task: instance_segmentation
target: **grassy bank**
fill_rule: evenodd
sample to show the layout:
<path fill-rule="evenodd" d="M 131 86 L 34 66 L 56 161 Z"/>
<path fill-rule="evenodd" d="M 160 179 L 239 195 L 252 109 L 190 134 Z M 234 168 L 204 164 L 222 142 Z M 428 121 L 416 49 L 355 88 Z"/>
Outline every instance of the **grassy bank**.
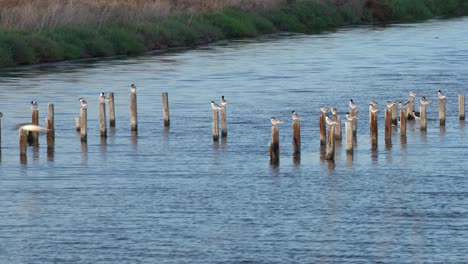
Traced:
<path fill-rule="evenodd" d="M 69 22 L 80 17 L 62 21 L 52 15 L 39 28 L 10 25 L 0 29 L 0 67 L 93 57 L 108 56 L 120 54 L 138 54 L 148 50 L 180 46 L 192 46 L 215 41 L 221 39 L 251 37 L 261 34 L 284 31 L 312 33 L 345 25 L 377 21 L 415 21 L 440 16 L 458 16 L 468 14 L 468 0 L 382 0 L 348 1 L 343 4 L 336 0 L 320 1 L 289 1 L 275 0 L 247 1 L 257 3 L 257 6 L 244 6 L 242 0 L 232 1 L 223 0 L 197 1 L 192 2 L 205 4 L 187 6 L 185 1 L 168 1 L 178 6 L 168 6 L 158 14 L 148 12 L 148 17 L 142 14 L 136 15 L 141 8 L 151 10 L 149 3 L 164 3 L 164 1 L 134 0 L 124 2 L 134 7 L 127 6 L 128 13 L 122 11 L 120 7 L 113 7 L 121 11 L 112 14 L 100 19 L 90 17 L 73 22 Z M 9 1 L 12 9 L 19 6 L 14 3 L 22 0 Z M 65 11 L 56 7 L 54 14 Z M 93 3 L 104 2 L 111 0 L 101 0 Z M 44 9 L 51 8 L 45 4 Z"/>

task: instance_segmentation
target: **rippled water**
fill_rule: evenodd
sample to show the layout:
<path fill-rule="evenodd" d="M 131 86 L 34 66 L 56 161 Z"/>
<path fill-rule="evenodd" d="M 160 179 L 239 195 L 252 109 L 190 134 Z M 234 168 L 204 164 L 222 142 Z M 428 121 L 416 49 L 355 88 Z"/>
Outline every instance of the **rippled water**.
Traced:
<path fill-rule="evenodd" d="M 0 74 L 0 109 L 4 114 L 2 121 L 2 147 L 0 168 L 0 263 L 209 263 L 217 262 L 270 263 L 309 263 L 324 262 L 347 263 L 420 263 L 424 262 L 457 263 L 467 262 L 468 234 L 468 148 L 466 124 L 457 120 L 457 94 L 467 93 L 468 19 L 431 20 L 422 24 L 401 24 L 384 27 L 366 27 L 348 28 L 319 35 L 268 36 L 253 40 L 238 40 L 198 48 L 129 58 L 73 62 L 3 70 Z M 383 137 L 383 113 L 379 117 L 379 148 L 373 152 L 370 147 L 366 104 L 372 99 L 381 102 L 406 99 L 408 91 L 412 90 L 435 101 L 439 88 L 448 95 L 447 126 L 439 128 L 437 102 L 428 107 L 428 131 L 420 133 L 418 122 L 409 126 L 406 145 L 401 143 L 398 131 L 394 134 L 392 148 L 385 147 Z M 344 144 L 338 147 L 334 164 L 319 160 L 318 115 L 320 105 L 334 106 L 344 113 L 350 97 L 360 105 L 357 145 L 353 158 L 345 155 Z M 29 148 L 26 164 L 20 162 L 16 124 L 30 120 L 30 100 L 39 101 L 41 120 L 46 117 L 47 103 L 54 103 L 56 114 L 56 145 L 53 157 L 48 157 L 44 136 L 38 149 Z M 114 92 L 116 97 L 117 127 L 109 132 L 107 142 L 100 142 L 97 111 L 98 96 L 101 91 Z M 211 100 L 218 100 L 222 94 L 228 99 L 228 140 L 213 144 L 211 136 Z M 270 115 L 287 121 L 280 127 L 281 161 L 280 167 L 270 167 L 267 147 L 270 136 Z M 292 162 L 290 110 L 305 117 L 302 123 L 302 155 L 300 164 Z M 74 117 L 79 115 L 79 96 L 88 99 L 88 144 L 82 144 L 74 129 Z M 128 87 L 132 82 L 138 86 L 139 131 L 137 135 L 130 133 L 128 107 L 129 94 Z M 171 122 L 169 131 L 162 128 L 161 91 L 169 91 Z"/>

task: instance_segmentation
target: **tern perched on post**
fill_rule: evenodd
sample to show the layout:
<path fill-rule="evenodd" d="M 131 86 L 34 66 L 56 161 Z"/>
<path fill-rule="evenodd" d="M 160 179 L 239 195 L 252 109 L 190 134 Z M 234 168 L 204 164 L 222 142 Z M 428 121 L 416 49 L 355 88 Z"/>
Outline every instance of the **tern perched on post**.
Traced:
<path fill-rule="evenodd" d="M 278 126 L 276 125 L 280 124 L 284 122 L 280 120 L 275 118 L 276 117 L 272 117 L 270 118 L 271 124 L 274 126 Z"/>

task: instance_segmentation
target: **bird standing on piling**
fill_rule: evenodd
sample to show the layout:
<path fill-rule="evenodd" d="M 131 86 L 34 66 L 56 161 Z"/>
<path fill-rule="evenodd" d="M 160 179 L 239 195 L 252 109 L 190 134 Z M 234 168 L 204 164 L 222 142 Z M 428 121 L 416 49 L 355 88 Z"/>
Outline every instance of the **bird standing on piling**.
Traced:
<path fill-rule="evenodd" d="M 106 99 L 104 92 L 101 92 L 99 96 L 99 101 L 100 103 L 104 103 Z"/>
<path fill-rule="evenodd" d="M 400 101 L 399 103 L 398 101 L 398 105 L 399 105 L 401 109 L 407 109 L 409 105 L 410 102 L 408 101 L 403 101 L 405 102 Z"/>
<path fill-rule="evenodd" d="M 396 106 L 396 103 L 391 101 L 387 101 L 386 104 L 387 108 L 392 108 L 395 104 Z M 374 105 L 373 105 L 374 107 L 376 106 Z"/>
<path fill-rule="evenodd" d="M 79 98 L 80 103 L 82 108 L 87 108 L 87 103 L 83 98 Z"/>
<path fill-rule="evenodd" d="M 284 122 L 280 120 L 275 118 L 276 117 L 272 117 L 270 118 L 271 124 L 274 126 L 278 126 L 276 125 L 280 124 Z"/>
<path fill-rule="evenodd" d="M 431 101 L 427 101 L 424 95 L 420 100 L 420 104 L 423 106 L 425 106 L 431 104 Z"/>
<path fill-rule="evenodd" d="M 353 110 L 357 108 L 357 105 L 354 103 L 353 99 L 350 99 L 349 104 L 350 109 Z"/>
<path fill-rule="evenodd" d="M 438 98 L 442 100 L 442 99 L 446 99 L 446 95 L 443 94 L 441 90 L 438 90 Z"/>
<path fill-rule="evenodd" d="M 328 108 L 326 106 L 322 106 L 320 109 L 323 114 L 326 114 L 328 112 Z"/>
<path fill-rule="evenodd" d="M 410 97 L 414 98 L 417 94 L 415 92 L 411 91 L 410 90 L 409 95 Z"/>
<path fill-rule="evenodd" d="M 337 109 L 335 107 L 331 107 L 333 108 L 330 108 L 330 112 L 334 115 L 337 115 Z"/>
<path fill-rule="evenodd" d="M 411 114 L 415 119 L 420 119 L 420 112 L 413 111 Z"/>
<path fill-rule="evenodd" d="M 345 115 L 348 121 L 353 121 L 358 118 L 355 116 L 351 116 L 349 112 L 347 112 L 346 115 Z"/>
<path fill-rule="evenodd" d="M 132 85 L 131 83 L 130 88 L 131 93 L 136 93 L 137 89 L 137 88 L 133 83 Z"/>
<path fill-rule="evenodd" d="M 326 118 L 326 123 L 331 126 L 331 125 L 335 125 L 338 123 L 334 121 L 332 121 L 327 115 Z"/>
<path fill-rule="evenodd" d="M 38 109 L 38 105 L 37 101 L 31 101 L 31 109 L 33 110 L 37 110 Z"/>
<path fill-rule="evenodd" d="M 374 106 L 371 104 L 369 104 L 369 109 L 371 113 L 376 113 L 380 110 L 378 109 Z"/>
<path fill-rule="evenodd" d="M 220 102 L 222 106 L 223 106 L 227 105 L 228 101 L 224 99 L 226 98 L 223 96 L 225 95 L 221 96 L 221 101 Z"/>
<path fill-rule="evenodd" d="M 213 110 L 218 111 L 222 109 L 224 107 L 220 106 L 213 101 L 211 101 L 211 105 Z"/>
<path fill-rule="evenodd" d="M 293 121 L 297 121 L 302 119 L 302 117 L 298 115 L 295 111 L 292 111 L 292 117 Z"/>
<path fill-rule="evenodd" d="M 376 106 L 379 104 L 374 100 L 371 100 L 370 103 L 371 105 Z"/>

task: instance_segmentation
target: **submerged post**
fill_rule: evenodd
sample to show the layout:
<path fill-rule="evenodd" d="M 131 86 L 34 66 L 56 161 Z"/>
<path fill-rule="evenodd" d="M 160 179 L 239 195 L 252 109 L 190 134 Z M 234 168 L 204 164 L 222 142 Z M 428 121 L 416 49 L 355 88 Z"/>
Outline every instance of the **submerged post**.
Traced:
<path fill-rule="evenodd" d="M 214 143 L 219 141 L 219 111 L 217 110 L 213 110 L 212 117 L 212 133 Z"/>
<path fill-rule="evenodd" d="M 106 138 L 107 136 L 107 130 L 106 117 L 106 113 L 105 108 L 106 110 L 105 102 L 99 102 L 99 118 L 100 136 Z"/>
<path fill-rule="evenodd" d="M 351 121 L 347 121 L 346 123 L 345 121 L 345 129 L 346 145 L 346 149 L 347 153 L 352 154 L 354 150 L 353 141 L 352 123 Z"/>
<path fill-rule="evenodd" d="M 279 163 L 280 148 L 279 141 L 279 127 L 274 125 L 271 128 L 271 141 L 269 145 L 270 159 L 270 164 L 274 165 L 278 165 Z"/>
<path fill-rule="evenodd" d="M 446 110 L 445 112 L 446 100 L 444 99 L 439 99 L 439 123 L 441 127 L 444 126 L 445 126 L 445 116 Z"/>
<path fill-rule="evenodd" d="M 391 108 L 387 108 L 385 112 L 385 132 L 384 130 L 385 138 L 385 143 L 386 145 L 390 145 L 391 143 L 391 135 L 393 119 L 393 107 Z"/>
<path fill-rule="evenodd" d="M 319 125 L 320 141 L 320 145 L 323 146 L 326 144 L 326 121 L 325 114 L 321 113 L 319 117 Z"/>
<path fill-rule="evenodd" d="M 335 125 L 334 124 L 329 126 L 327 146 L 327 150 L 325 155 L 325 159 L 328 160 L 334 160 L 335 152 L 335 136 L 334 138 L 335 132 Z"/>
<path fill-rule="evenodd" d="M 164 125 L 165 127 L 169 127 L 170 125 L 169 106 L 168 97 L 168 92 L 162 92 L 162 99 L 163 113 Z"/>
<path fill-rule="evenodd" d="M 131 131 L 136 131 L 138 130 L 137 119 L 137 96 L 135 92 L 132 92 L 130 95 L 130 121 Z"/>
<path fill-rule="evenodd" d="M 400 111 L 400 136 L 402 137 L 406 137 L 406 133 L 407 119 L 407 115 L 406 110 L 402 109 Z"/>
<path fill-rule="evenodd" d="M 372 148 L 376 148 L 378 145 L 378 127 L 377 116 L 377 112 L 371 112 L 370 128 L 371 136 L 371 142 Z"/>
<path fill-rule="evenodd" d="M 109 110 L 109 126 L 111 127 L 115 127 L 116 120 L 115 119 L 115 111 L 114 94 L 113 92 L 109 92 L 108 94 Z"/>
<path fill-rule="evenodd" d="M 426 107 L 422 105 L 420 107 L 420 130 L 424 130 L 423 131 L 427 130 L 427 128 Z"/>
<path fill-rule="evenodd" d="M 23 129 L 20 129 L 19 132 L 19 142 L 20 152 L 20 156 L 26 156 L 28 140 L 28 131 Z"/>
<path fill-rule="evenodd" d="M 294 120 L 293 123 L 293 155 L 295 156 L 300 155 L 301 151 L 301 147 L 300 128 L 300 121 L 298 120 Z"/>
<path fill-rule="evenodd" d="M 50 149 L 54 148 L 55 140 L 54 118 L 54 104 L 50 103 L 49 105 L 48 103 L 48 115 L 46 120 L 47 136 L 47 145 L 48 149 Z"/>
<path fill-rule="evenodd" d="M 460 94 L 458 95 L 459 103 L 459 120 L 465 120 L 465 96 L 464 94 Z"/>
<path fill-rule="evenodd" d="M 82 142 L 87 142 L 87 109 L 86 107 L 82 107 L 80 113 L 80 138 Z"/>

